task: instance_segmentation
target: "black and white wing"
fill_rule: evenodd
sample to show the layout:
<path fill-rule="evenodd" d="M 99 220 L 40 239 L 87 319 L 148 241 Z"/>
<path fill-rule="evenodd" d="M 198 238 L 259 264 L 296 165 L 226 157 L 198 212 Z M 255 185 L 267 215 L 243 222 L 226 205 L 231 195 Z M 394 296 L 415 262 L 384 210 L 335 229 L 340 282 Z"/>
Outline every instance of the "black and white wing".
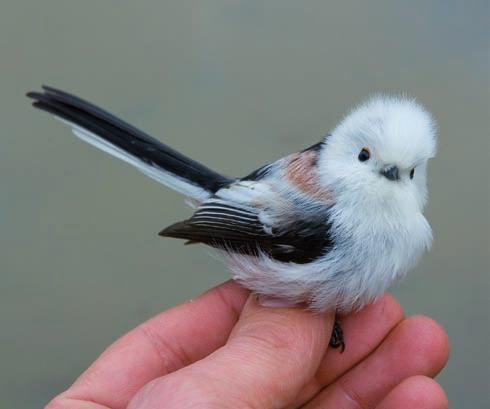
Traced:
<path fill-rule="evenodd" d="M 190 243 L 200 242 L 211 246 L 242 254 L 253 255 L 264 253 L 281 262 L 307 263 L 323 255 L 330 248 L 332 244 L 329 232 L 330 227 L 325 218 L 307 214 L 291 217 L 286 214 L 281 217 L 274 213 L 274 207 L 246 205 L 221 198 L 215 196 L 202 204 L 190 219 L 172 225 L 161 231 L 159 235 L 185 239 Z"/>

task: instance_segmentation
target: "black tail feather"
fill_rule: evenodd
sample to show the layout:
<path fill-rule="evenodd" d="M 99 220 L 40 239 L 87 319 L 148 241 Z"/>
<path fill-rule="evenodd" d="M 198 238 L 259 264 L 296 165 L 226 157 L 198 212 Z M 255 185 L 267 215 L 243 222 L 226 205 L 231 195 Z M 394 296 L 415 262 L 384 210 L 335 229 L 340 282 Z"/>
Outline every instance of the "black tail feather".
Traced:
<path fill-rule="evenodd" d="M 179 153 L 171 148 L 111 114 L 94 105 L 66 92 L 49 87 L 43 85 L 44 92 L 30 92 L 26 95 L 34 100 L 33 106 L 42 110 L 46 111 L 96 135 L 149 165 L 158 167 L 212 193 L 232 181 L 232 180 Z"/>

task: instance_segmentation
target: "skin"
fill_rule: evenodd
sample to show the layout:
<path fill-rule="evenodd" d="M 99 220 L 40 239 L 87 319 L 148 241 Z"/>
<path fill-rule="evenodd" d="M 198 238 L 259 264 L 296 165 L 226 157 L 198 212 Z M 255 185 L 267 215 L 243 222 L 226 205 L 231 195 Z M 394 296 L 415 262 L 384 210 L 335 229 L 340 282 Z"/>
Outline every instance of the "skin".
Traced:
<path fill-rule="evenodd" d="M 448 338 L 442 327 L 431 319 L 423 316 L 404 317 L 400 304 L 388 293 L 374 304 L 341 319 L 347 345 L 344 354 L 327 347 L 333 323 L 333 313 L 316 314 L 297 308 L 269 308 L 259 305 L 256 297 L 231 281 L 208 291 L 196 299 L 163 312 L 129 332 L 110 346 L 75 382 L 72 386 L 49 403 L 46 409 L 67 409 L 232 408 L 249 408 L 258 409 L 281 408 L 403 409 L 408 408 L 433 409 L 448 408 L 445 392 L 432 378 L 446 365 L 449 352 Z"/>

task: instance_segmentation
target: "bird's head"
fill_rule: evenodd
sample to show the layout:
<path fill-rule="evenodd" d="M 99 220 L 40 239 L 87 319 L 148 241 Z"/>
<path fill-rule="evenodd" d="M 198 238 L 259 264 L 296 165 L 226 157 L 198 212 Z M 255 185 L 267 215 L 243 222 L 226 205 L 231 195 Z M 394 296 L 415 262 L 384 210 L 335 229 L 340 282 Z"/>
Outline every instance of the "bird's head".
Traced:
<path fill-rule="evenodd" d="M 343 119 L 326 139 L 320 156 L 319 169 L 323 182 L 346 200 L 363 201 L 366 206 L 380 204 L 395 209 L 402 207 L 410 212 L 423 210 L 427 197 L 426 179 L 427 161 L 434 156 L 436 151 L 436 130 L 435 124 L 429 113 L 419 104 L 412 99 L 403 97 L 377 96 L 362 104 Z"/>

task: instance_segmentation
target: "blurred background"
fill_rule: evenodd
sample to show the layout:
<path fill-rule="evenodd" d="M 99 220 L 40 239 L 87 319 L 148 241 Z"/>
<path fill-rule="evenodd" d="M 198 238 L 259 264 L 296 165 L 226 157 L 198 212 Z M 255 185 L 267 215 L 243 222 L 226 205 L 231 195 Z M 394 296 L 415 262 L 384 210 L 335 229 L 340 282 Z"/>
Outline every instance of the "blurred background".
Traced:
<path fill-rule="evenodd" d="M 230 277 L 224 266 L 210 256 L 205 246 L 184 247 L 181 241 L 157 237 L 158 230 L 191 214 L 181 197 L 120 162 L 74 139 L 67 128 L 32 108 L 24 93 L 45 83 L 79 94 L 117 114 L 177 149 L 228 175 L 243 175 L 262 164 L 315 143 L 339 121 L 348 110 L 374 92 L 404 92 L 417 97 L 433 113 L 439 125 L 440 149 L 429 170 L 430 203 L 426 212 L 436 234 L 433 248 L 415 271 L 393 289 L 409 314 L 428 314 L 444 325 L 452 342 L 452 355 L 448 366 L 438 379 L 447 391 L 452 407 L 488 408 L 489 350 L 489 174 L 490 99 L 489 62 L 489 1 L 347 1 L 339 2 L 279 0 L 140 1 L 118 0 L 72 2 L 57 0 L 29 1 L 3 0 L 0 9 L 0 324 L 0 408 L 38 408 L 69 385 L 110 342 L 155 313 L 190 298 Z"/>

